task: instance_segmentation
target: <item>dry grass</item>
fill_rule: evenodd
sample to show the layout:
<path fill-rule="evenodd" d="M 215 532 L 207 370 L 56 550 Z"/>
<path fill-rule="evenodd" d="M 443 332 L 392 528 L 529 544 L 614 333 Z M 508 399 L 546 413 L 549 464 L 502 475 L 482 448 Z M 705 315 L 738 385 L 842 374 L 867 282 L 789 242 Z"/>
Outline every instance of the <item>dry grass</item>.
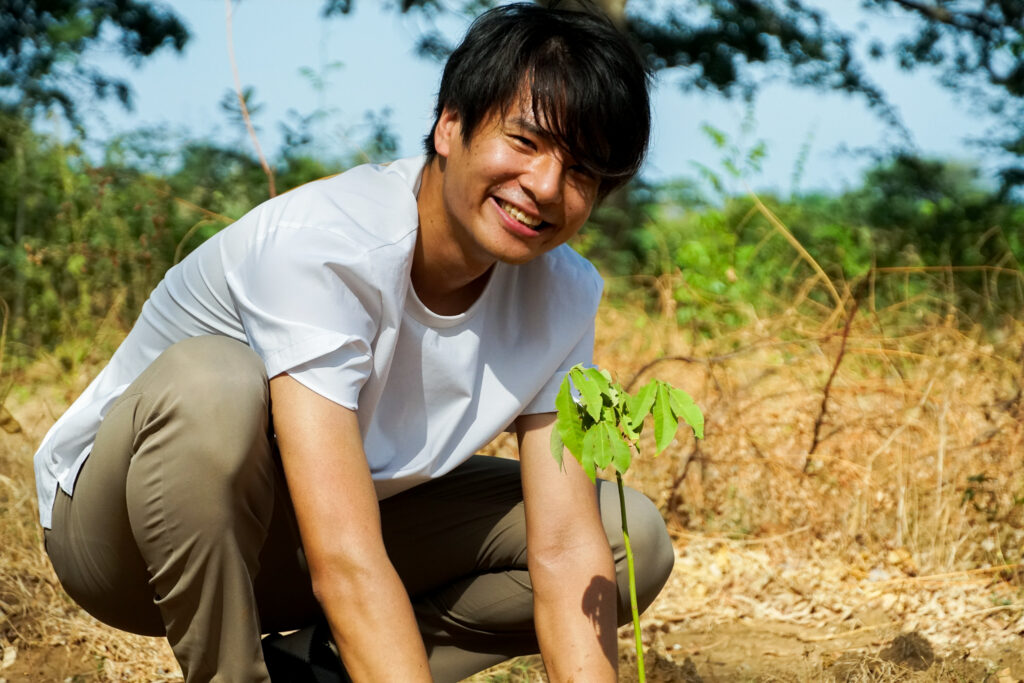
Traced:
<path fill-rule="evenodd" d="M 1024 369 L 1024 324 L 1013 320 L 1000 330 L 955 327 L 948 319 L 940 323 L 888 324 L 868 310 L 855 316 L 840 359 L 842 319 L 832 315 L 832 326 L 795 311 L 710 340 L 694 342 L 653 320 L 637 320 L 609 310 L 596 360 L 628 380 L 658 352 L 692 360 L 666 360 L 647 370 L 690 390 L 709 417 L 703 442 L 682 438 L 660 458 L 640 460 L 632 479 L 657 500 L 678 529 L 741 538 L 780 534 L 800 528 L 835 551 L 857 553 L 866 548 L 896 551 L 915 572 L 934 572 L 1020 562 L 1024 537 L 1024 406 L 1020 403 Z M 822 412 L 824 386 L 835 372 L 825 407 Z M 650 348 L 634 348 L 639 340 L 650 341 Z M 815 423 L 821 436 L 815 445 Z"/>
<path fill-rule="evenodd" d="M 866 299 L 843 332 L 853 304 L 818 304 L 805 294 L 780 313 L 710 337 L 696 337 L 658 317 L 606 307 L 601 313 L 596 361 L 626 382 L 655 375 L 690 391 L 708 416 L 705 441 L 682 435 L 660 458 L 640 457 L 626 478 L 658 502 L 677 542 L 677 568 L 663 595 L 643 619 L 653 665 L 651 680 L 986 680 L 1005 682 L 1024 678 L 1024 661 L 1000 659 L 997 648 L 1024 635 L 1024 406 L 1024 324 L 1009 319 L 995 329 L 972 325 L 952 310 L 910 301 L 898 309 L 875 310 Z M 27 673 L 48 666 L 84 680 L 154 680 L 173 677 L 173 663 L 160 641 L 123 636 L 87 618 L 64 598 L 41 551 L 30 472 L 30 454 L 52 412 L 79 387 L 39 369 L 8 406 L 30 433 L 0 435 L 0 647 L 17 655 L 3 675 L 12 680 L 51 680 Z M 905 630 L 920 633 L 936 648 L 936 661 L 920 672 L 883 655 L 892 638 Z M 538 660 L 527 658 L 477 676 L 476 681 L 542 681 Z M 45 410 L 40 394 L 61 387 Z M 497 441 L 491 451 L 510 449 L 507 439 Z"/>

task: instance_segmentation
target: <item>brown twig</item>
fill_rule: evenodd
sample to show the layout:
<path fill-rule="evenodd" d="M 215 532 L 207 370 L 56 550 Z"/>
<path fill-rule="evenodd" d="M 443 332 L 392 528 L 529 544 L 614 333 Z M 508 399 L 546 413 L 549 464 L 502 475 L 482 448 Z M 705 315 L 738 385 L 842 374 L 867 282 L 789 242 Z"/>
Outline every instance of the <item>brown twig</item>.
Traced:
<path fill-rule="evenodd" d="M 945 581 L 949 579 L 960 579 L 971 576 L 998 573 L 1005 571 L 1018 570 L 1024 568 L 1024 563 L 1010 563 L 1001 565 L 928 575 L 912 577 L 902 577 L 874 582 L 874 587 L 900 583 L 919 583 L 933 581 Z"/>
<path fill-rule="evenodd" d="M 701 358 L 680 355 L 664 356 L 655 359 L 643 365 L 624 386 L 626 391 L 631 391 L 636 382 L 651 368 L 663 362 L 674 361 L 696 364 L 702 364 L 708 366 L 761 349 L 785 346 L 806 345 L 827 341 L 831 334 L 823 337 L 801 340 L 771 341 L 755 343 L 728 353 Z"/>
<path fill-rule="evenodd" d="M 714 362 L 719 358 L 709 358 L 703 359 L 694 357 L 677 355 L 675 356 L 664 356 L 653 360 L 647 363 L 638 370 L 630 381 L 625 386 L 626 392 L 630 391 L 639 378 L 647 371 L 653 367 L 663 362 L 670 361 L 679 361 L 689 363 L 697 363 L 708 364 Z"/>
<path fill-rule="evenodd" d="M 853 306 L 845 322 L 841 338 L 840 347 L 836 359 L 824 388 L 820 410 L 814 425 L 812 442 L 807 455 L 813 455 L 820 442 L 820 431 L 827 412 L 831 387 L 845 354 L 847 342 L 853 320 L 859 307 L 859 297 L 855 296 L 853 300 Z M 805 471 L 811 462 L 809 457 L 805 464 Z"/>
<path fill-rule="evenodd" d="M 211 219 L 223 222 L 227 224 L 233 223 L 235 219 L 211 210 L 207 209 L 179 196 L 174 195 L 169 189 L 153 184 L 145 184 L 155 192 L 176 202 L 187 208 L 198 212 Z"/>
<path fill-rule="evenodd" d="M 973 12 L 965 11 L 954 12 L 942 6 L 911 0 L 894 0 L 897 4 L 908 10 L 913 10 L 934 21 L 968 31 L 976 35 L 987 35 L 992 32 L 1002 30 L 1003 26 L 980 11 Z"/>
<path fill-rule="evenodd" d="M 235 90 L 239 103 L 242 116 L 248 132 L 253 144 L 261 166 L 268 179 L 268 189 L 270 198 L 276 196 L 276 190 L 274 174 L 263 153 L 247 107 L 234 54 L 232 31 L 232 0 L 225 0 L 226 14 L 226 33 L 228 54 L 235 86 Z"/>
<path fill-rule="evenodd" d="M 204 226 L 210 224 L 211 221 L 207 218 L 201 219 L 189 228 L 176 246 L 173 259 L 173 263 L 176 264 L 180 262 L 182 256 L 182 252 L 186 243 L 195 233 L 199 229 Z"/>
<path fill-rule="evenodd" d="M 797 340 L 771 341 L 765 341 L 752 344 L 724 354 L 700 358 L 682 355 L 664 356 L 655 359 L 643 365 L 624 386 L 625 391 L 631 391 L 636 382 L 651 368 L 663 362 L 674 361 L 711 366 L 718 363 L 759 350 L 780 347 L 804 346 L 824 343 L 837 334 L 833 332 L 820 336 Z M 884 350 L 880 353 L 890 353 L 894 355 L 904 355 L 917 358 L 927 358 L 923 355 L 906 352 Z M 858 349 L 858 353 L 871 354 L 878 354 L 879 350 L 871 348 Z"/>
<path fill-rule="evenodd" d="M 879 267 L 873 270 L 879 274 L 951 273 L 971 273 L 975 272 L 1014 276 L 1024 280 L 1024 274 L 1019 269 L 990 265 L 965 266 L 947 265 L 939 266 L 899 266 Z"/>
<path fill-rule="evenodd" d="M 673 477 L 672 483 L 669 488 L 670 492 L 667 503 L 668 513 L 677 518 L 677 509 L 682 500 L 679 489 L 686 478 L 690 468 L 698 458 L 703 457 L 700 447 L 700 442 L 696 440 L 693 450 L 686 457 L 677 475 Z"/>
<path fill-rule="evenodd" d="M 718 536 L 706 533 L 692 533 L 683 531 L 678 533 L 679 537 L 702 541 L 744 546 L 766 544 L 778 541 L 807 532 L 811 528 L 808 524 L 798 528 L 786 532 L 758 538 L 750 538 L 742 539 L 732 538 L 725 536 Z"/>

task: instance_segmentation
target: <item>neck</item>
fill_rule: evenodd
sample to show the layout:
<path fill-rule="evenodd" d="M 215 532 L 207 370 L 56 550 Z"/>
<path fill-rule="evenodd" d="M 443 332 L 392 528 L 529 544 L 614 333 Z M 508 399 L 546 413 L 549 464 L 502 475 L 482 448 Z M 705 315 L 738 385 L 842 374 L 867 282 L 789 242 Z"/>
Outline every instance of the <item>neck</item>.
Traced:
<path fill-rule="evenodd" d="M 494 259 L 473 258 L 473 248 L 462 243 L 466 238 L 454 229 L 444 204 L 442 189 L 444 172 L 442 159 L 436 156 L 423 170 L 417 201 L 419 228 L 411 273 L 412 285 L 421 302 L 436 313 L 443 315 L 453 315 L 463 312 L 473 304 L 482 292 L 489 278 Z"/>

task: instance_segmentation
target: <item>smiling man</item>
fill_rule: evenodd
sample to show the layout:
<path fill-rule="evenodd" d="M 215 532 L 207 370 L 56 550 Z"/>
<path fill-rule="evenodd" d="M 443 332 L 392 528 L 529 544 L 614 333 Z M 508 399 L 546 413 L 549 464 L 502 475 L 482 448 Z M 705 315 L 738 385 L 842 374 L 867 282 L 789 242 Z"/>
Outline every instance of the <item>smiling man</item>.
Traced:
<path fill-rule="evenodd" d="M 520 4 L 493 9 L 477 20 L 445 68 L 426 156 L 355 169 L 268 201 L 214 237 L 168 272 L 110 363 L 47 435 L 36 457 L 37 485 L 48 553 L 67 592 L 96 618 L 129 631 L 167 637 L 188 681 L 268 681 L 264 651 L 279 653 L 334 643 L 353 681 L 456 680 L 515 655 L 540 651 L 552 681 L 613 681 L 616 677 L 616 626 L 629 618 L 625 560 L 615 485 L 593 485 L 571 457 L 561 470 L 549 454 L 555 395 L 567 369 L 590 361 L 602 282 L 593 267 L 563 243 L 580 229 L 597 201 L 636 173 L 646 149 L 650 124 L 646 71 L 627 41 L 602 17 Z M 674 554 L 662 521 L 651 501 L 630 490 L 627 497 L 643 607 L 653 600 L 671 569 Z M 520 462 L 473 455 L 508 428 L 517 433 Z M 274 677 L 303 681 L 275 656 Z M 295 629 L 300 633 L 261 641 L 261 634 Z"/>

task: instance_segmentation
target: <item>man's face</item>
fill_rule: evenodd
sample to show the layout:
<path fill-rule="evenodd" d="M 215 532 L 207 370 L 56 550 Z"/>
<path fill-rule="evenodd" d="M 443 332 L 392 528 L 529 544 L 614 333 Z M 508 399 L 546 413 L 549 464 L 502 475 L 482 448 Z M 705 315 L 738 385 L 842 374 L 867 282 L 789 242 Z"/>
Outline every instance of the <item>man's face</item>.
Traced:
<path fill-rule="evenodd" d="M 483 264 L 498 261 L 515 264 L 527 262 L 563 243 L 579 230 L 588 217 L 597 197 L 599 182 L 563 150 L 535 119 L 530 102 L 521 100 L 503 119 L 497 111 L 481 121 L 467 145 L 463 144 L 461 123 L 457 113 L 445 109 L 435 130 L 435 147 L 444 167 L 443 200 L 445 216 L 452 234 L 467 259 Z"/>

